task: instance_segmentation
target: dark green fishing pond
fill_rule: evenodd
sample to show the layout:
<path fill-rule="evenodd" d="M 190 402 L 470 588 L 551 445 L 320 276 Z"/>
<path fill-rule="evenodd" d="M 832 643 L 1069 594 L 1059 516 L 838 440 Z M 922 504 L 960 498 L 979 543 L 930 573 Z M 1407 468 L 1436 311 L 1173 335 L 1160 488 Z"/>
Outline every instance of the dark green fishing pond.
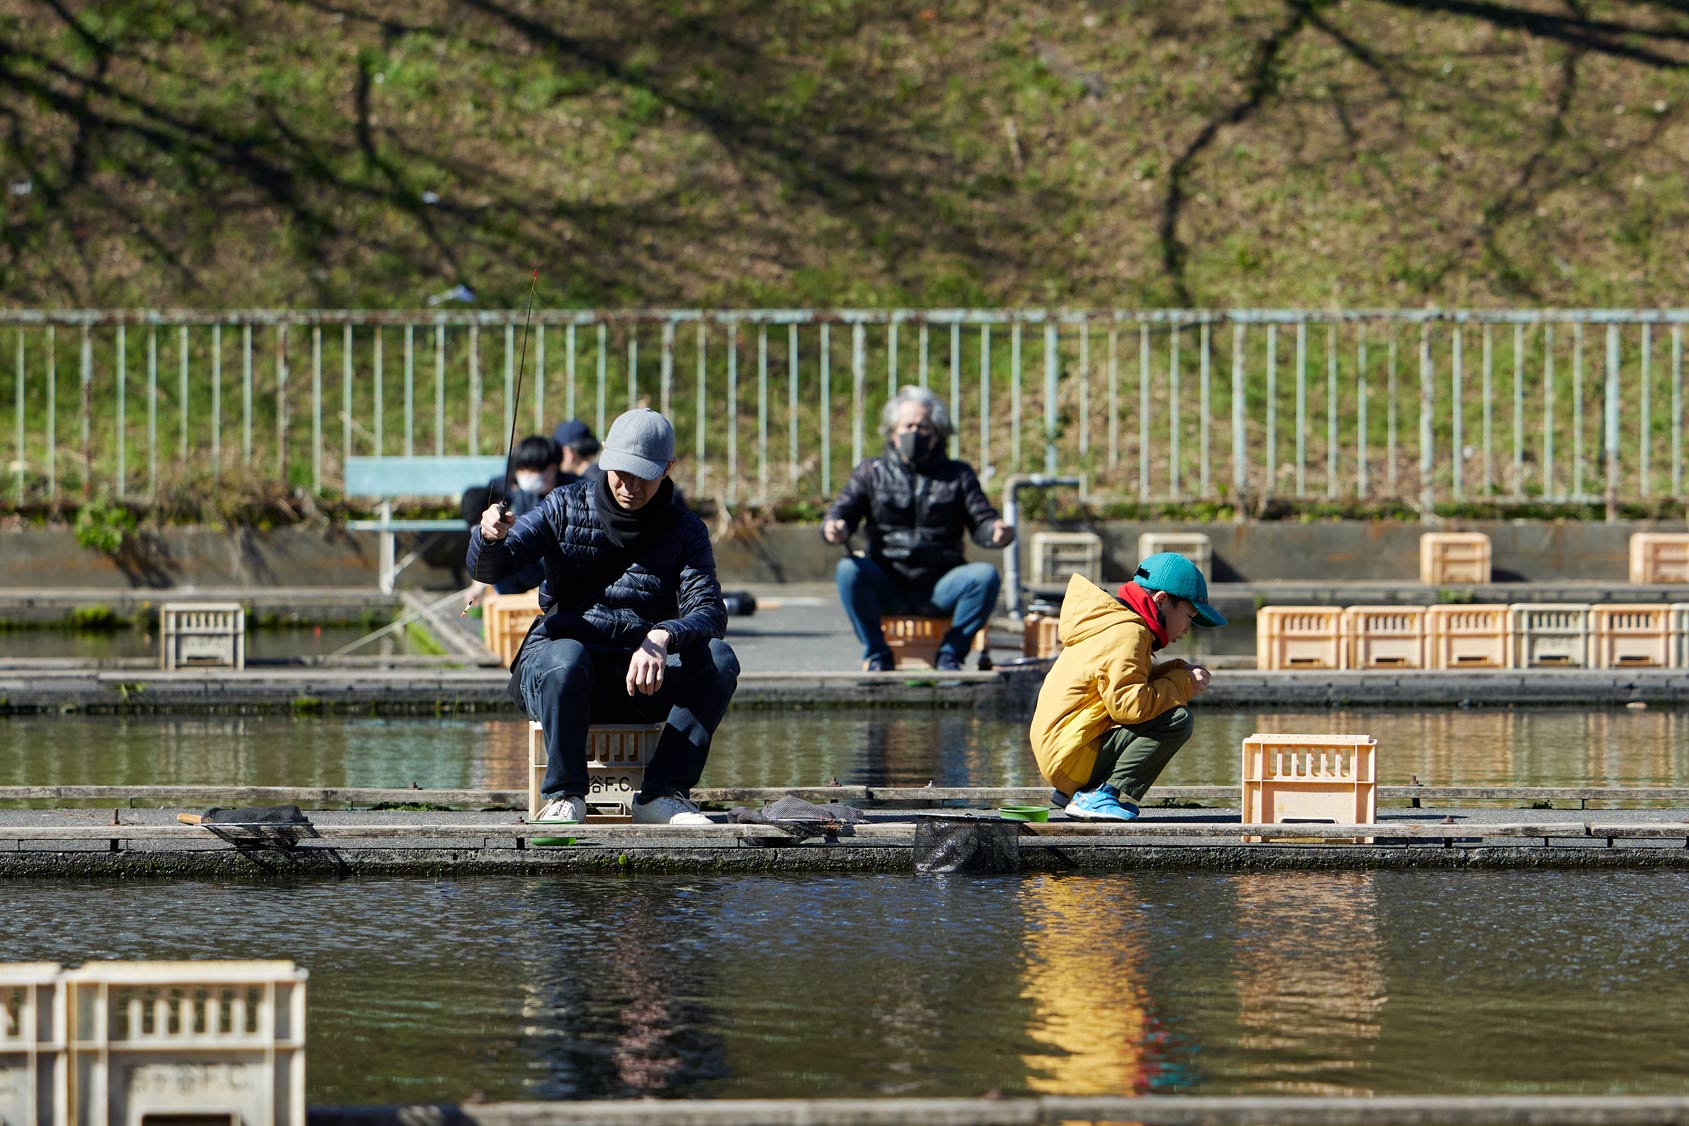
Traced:
<path fill-rule="evenodd" d="M 1689 1090 L 1688 873 L 1514 870 L 1247 874 L 1191 872 L 1071 876 L 561 876 L 266 882 L 0 882 L 0 946 L 8 960 L 288 958 L 310 970 L 308 1097 L 313 1105 L 624 1096 L 706 1097 L 1077 1093 L 1684 1093 Z M 511 717 L 26 717 L 0 720 L 0 784 L 171 783 L 525 788 L 525 725 Z M 1206 712 L 1164 782 L 1236 785 L 1240 739 L 1255 731 L 1345 731 L 1375 734 L 1384 782 L 1637 785 L 1689 782 L 1689 723 L 1675 711 L 1571 710 L 1276 714 Z M 704 784 L 1036 784 L 1023 724 L 968 712 L 820 711 L 739 710 L 722 726 Z"/>
<path fill-rule="evenodd" d="M 1234 874 L 1189 873 L 1071 877 L 860 876 L 417 879 L 265 884 L 16 882 L 0 886 L 0 936 L 9 959 L 286 957 L 309 968 L 308 1100 L 318 1104 L 636 1096 L 716 1097 L 1069 1093 L 1683 1093 L 1689 1086 L 1689 959 L 1683 911 L 1689 874 L 1512 871 Z"/>
<path fill-rule="evenodd" d="M 143 716 L 121 717 L 76 715 L 0 717 L 0 784 L 197 784 L 526 789 L 527 726 L 515 712 L 488 717 Z M 1199 710 L 1195 734 L 1160 780 L 1169 785 L 1237 785 L 1241 741 L 1254 732 L 1365 733 L 1378 738 L 1379 779 L 1387 784 L 1538 785 L 1689 785 L 1689 714 L 1668 709 L 1414 710 L 1276 713 Z M 878 785 L 1040 785 L 1023 722 L 966 710 L 828 709 L 802 711 L 742 708 L 730 713 L 718 733 L 703 783 L 707 786 L 792 786 L 831 782 Z"/>

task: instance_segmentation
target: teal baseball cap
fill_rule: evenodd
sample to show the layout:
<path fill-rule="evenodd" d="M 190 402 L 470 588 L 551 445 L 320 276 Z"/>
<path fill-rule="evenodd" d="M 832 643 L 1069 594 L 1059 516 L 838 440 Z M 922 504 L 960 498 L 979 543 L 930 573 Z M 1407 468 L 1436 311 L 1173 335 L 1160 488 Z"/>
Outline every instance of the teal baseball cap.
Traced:
<path fill-rule="evenodd" d="M 1175 597 L 1191 602 L 1196 610 L 1196 624 L 1206 627 L 1226 626 L 1227 620 L 1208 602 L 1207 583 L 1197 566 L 1182 554 L 1166 552 L 1149 556 L 1140 563 L 1132 580 L 1136 585 L 1151 591 L 1163 591 Z"/>

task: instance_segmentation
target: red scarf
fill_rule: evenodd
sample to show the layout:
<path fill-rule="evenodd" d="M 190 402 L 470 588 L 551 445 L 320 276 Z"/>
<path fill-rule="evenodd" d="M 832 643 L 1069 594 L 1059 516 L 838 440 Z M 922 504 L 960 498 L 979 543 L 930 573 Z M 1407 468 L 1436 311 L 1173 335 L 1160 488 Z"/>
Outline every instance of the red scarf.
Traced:
<path fill-rule="evenodd" d="M 1138 585 L 1134 582 L 1129 581 L 1120 585 L 1117 593 L 1120 600 L 1143 620 L 1150 631 L 1155 642 L 1151 649 L 1158 649 L 1166 646 L 1169 642 L 1167 631 L 1158 607 L 1153 601 L 1152 592 Z"/>

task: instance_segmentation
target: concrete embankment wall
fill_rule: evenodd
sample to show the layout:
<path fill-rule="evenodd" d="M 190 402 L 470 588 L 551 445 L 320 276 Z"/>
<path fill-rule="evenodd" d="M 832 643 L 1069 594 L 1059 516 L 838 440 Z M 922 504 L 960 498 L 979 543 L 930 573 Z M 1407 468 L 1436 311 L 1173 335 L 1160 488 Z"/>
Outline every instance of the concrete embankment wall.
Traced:
<path fill-rule="evenodd" d="M 1684 531 L 1683 522 L 1459 522 L 1437 526 L 1382 522 L 1185 524 L 1106 521 L 1060 530 L 1091 530 L 1104 539 L 1104 580 L 1122 580 L 1136 561 L 1137 537 L 1144 532 L 1205 532 L 1214 542 L 1216 582 L 1418 581 L 1418 536 L 1428 530 L 1481 531 L 1491 537 L 1496 582 L 1627 582 L 1629 536 L 1636 531 Z M 21 529 L 0 535 L 0 590 L 81 589 L 266 586 L 374 587 L 377 555 L 377 536 L 327 528 L 225 529 L 174 527 L 140 534 L 115 558 L 79 547 L 69 530 Z M 828 581 L 837 563 L 840 549 L 821 542 L 815 525 L 782 525 L 743 530 L 717 539 L 715 547 L 722 578 L 727 584 Z M 401 577 L 401 586 L 443 588 L 454 583 L 453 562 L 462 560 L 456 537 L 441 537 Z M 1022 528 L 1023 575 L 1028 575 L 1026 541 L 1043 526 L 1028 525 Z M 968 545 L 971 558 L 999 562 L 1002 555 Z"/>

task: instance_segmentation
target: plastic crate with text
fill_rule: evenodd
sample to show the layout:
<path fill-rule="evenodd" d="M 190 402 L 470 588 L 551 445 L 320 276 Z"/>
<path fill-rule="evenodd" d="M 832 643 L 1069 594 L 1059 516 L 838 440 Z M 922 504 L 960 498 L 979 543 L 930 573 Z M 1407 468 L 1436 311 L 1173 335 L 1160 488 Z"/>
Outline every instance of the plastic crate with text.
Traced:
<path fill-rule="evenodd" d="M 92 962 L 62 974 L 68 1020 L 71 1120 L 78 1126 L 132 1126 L 152 1120 L 212 1120 L 242 1126 L 303 1126 L 305 1119 L 305 1059 L 306 971 L 287 961 L 182 961 L 178 962 Z"/>
<path fill-rule="evenodd" d="M 588 806 L 599 811 L 591 817 L 598 821 L 624 820 L 631 816 L 633 797 L 642 786 L 644 773 L 653 756 L 664 725 L 660 724 L 605 724 L 589 726 L 586 752 L 589 790 L 586 796 Z M 536 817 L 542 803 L 541 790 L 548 763 L 543 728 L 540 723 L 531 721 L 529 725 L 530 784 L 528 818 Z"/>

